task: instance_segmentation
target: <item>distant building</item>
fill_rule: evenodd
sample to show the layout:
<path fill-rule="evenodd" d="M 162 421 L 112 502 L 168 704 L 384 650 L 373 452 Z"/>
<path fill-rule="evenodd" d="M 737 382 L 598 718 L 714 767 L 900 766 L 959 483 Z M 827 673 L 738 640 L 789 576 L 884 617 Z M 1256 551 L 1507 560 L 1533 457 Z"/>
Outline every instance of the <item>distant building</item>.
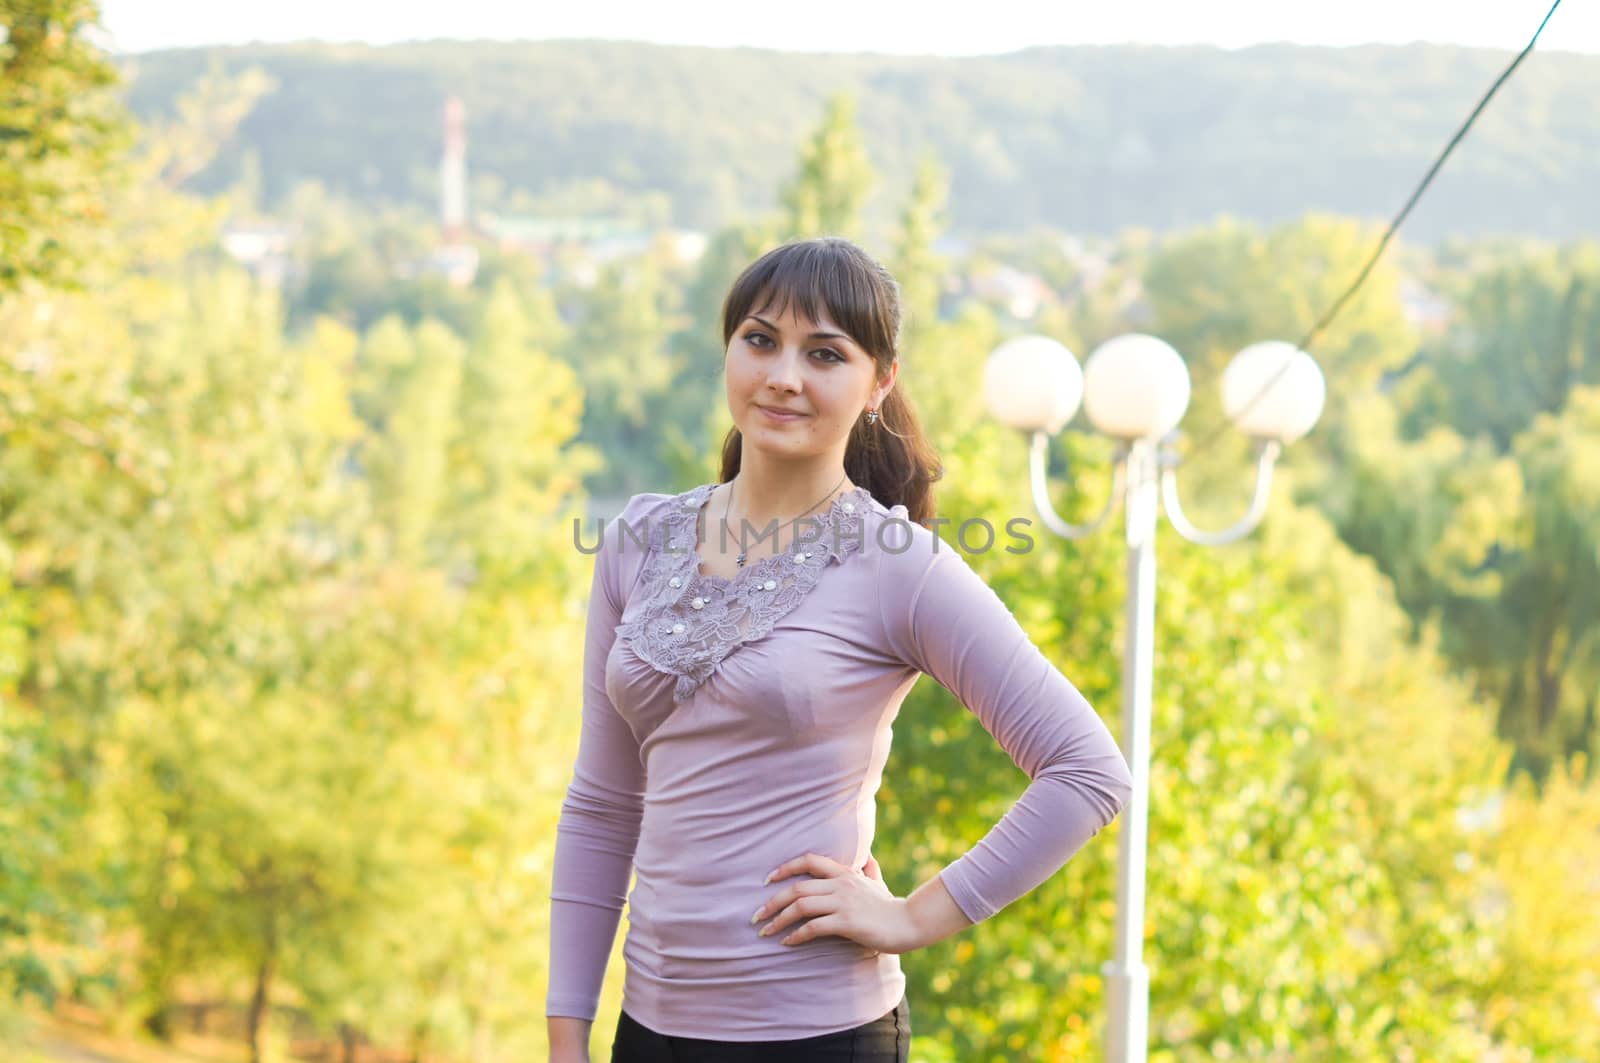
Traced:
<path fill-rule="evenodd" d="M 1051 289 L 1040 277 L 1009 266 L 1001 265 L 970 277 L 969 290 L 974 297 L 984 301 L 998 303 L 1012 316 L 1020 320 L 1029 320 L 1036 316 L 1045 302 L 1051 298 Z"/>
<path fill-rule="evenodd" d="M 611 236 L 588 243 L 583 249 L 592 265 L 600 266 L 616 261 L 637 258 L 649 252 L 655 245 L 655 235 L 652 231 L 641 229 Z"/>
<path fill-rule="evenodd" d="M 1448 328 L 1454 317 L 1455 308 L 1448 300 L 1414 277 L 1404 277 L 1400 284 L 1400 296 L 1403 313 L 1407 320 L 1424 333 L 1439 333 Z"/>
<path fill-rule="evenodd" d="M 291 253 L 299 235 L 297 227 L 282 223 L 239 221 L 226 223 L 221 238 L 221 245 L 228 255 L 245 266 L 260 282 L 273 287 L 281 287 L 283 281 L 294 271 Z"/>
<path fill-rule="evenodd" d="M 462 287 L 469 286 L 475 279 L 481 257 L 477 248 L 467 244 L 438 246 L 425 258 L 398 263 L 395 268 L 395 276 L 412 277 L 425 274 L 441 275 L 454 286 Z"/>
<path fill-rule="evenodd" d="M 1059 246 L 1062 253 L 1077 271 L 1068 288 L 1061 293 L 1063 301 L 1070 306 L 1098 288 L 1110 274 L 1114 263 L 1112 255 L 1107 250 L 1097 249 L 1081 238 L 1071 235 L 1062 238 Z"/>
<path fill-rule="evenodd" d="M 679 265 L 693 265 L 701 259 L 709 247 L 709 237 L 706 233 L 694 230 L 667 229 L 660 232 L 657 236 L 666 242 L 668 252 Z"/>
<path fill-rule="evenodd" d="M 546 257 L 559 250 L 576 247 L 616 246 L 647 246 L 651 238 L 651 230 L 614 219 L 599 218 L 485 214 L 480 216 L 480 224 L 487 235 L 503 250 L 514 250 Z"/>
<path fill-rule="evenodd" d="M 445 101 L 443 112 L 444 142 L 439 166 L 441 242 L 423 257 L 393 264 L 396 276 L 409 277 L 429 274 L 443 276 L 453 286 L 468 286 L 476 279 L 481 253 L 472 241 L 474 233 L 468 221 L 466 169 L 465 111 L 460 98 L 452 96 Z M 295 269 L 292 251 L 300 236 L 298 227 L 278 222 L 238 221 L 227 224 L 220 239 L 225 252 L 248 268 L 262 282 L 278 287 Z"/>
<path fill-rule="evenodd" d="M 710 242 L 707 234 L 694 230 L 646 227 L 619 219 L 567 216 L 509 215 L 485 213 L 478 218 L 481 231 L 503 251 L 526 254 L 542 264 L 548 275 L 587 289 L 598 281 L 600 268 L 608 264 L 657 253 L 679 266 L 694 265 L 705 253 Z"/>

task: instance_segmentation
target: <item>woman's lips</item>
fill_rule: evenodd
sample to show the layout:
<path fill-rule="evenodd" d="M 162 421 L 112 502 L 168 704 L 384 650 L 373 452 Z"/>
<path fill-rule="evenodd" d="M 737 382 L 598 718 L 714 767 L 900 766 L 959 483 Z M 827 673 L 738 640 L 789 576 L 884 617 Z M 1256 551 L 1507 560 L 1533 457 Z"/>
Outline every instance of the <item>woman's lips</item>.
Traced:
<path fill-rule="evenodd" d="M 783 422 L 790 422 L 803 419 L 805 415 L 800 413 L 784 412 L 779 411 L 763 406 L 758 406 L 759 409 L 770 418 L 776 421 Z"/>

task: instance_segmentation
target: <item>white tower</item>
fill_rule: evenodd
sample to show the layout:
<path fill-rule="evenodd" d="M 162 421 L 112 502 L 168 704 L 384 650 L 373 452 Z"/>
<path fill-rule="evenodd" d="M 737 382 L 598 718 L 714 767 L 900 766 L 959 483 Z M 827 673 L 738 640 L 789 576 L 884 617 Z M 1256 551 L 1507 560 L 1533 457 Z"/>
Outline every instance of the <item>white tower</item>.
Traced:
<path fill-rule="evenodd" d="M 464 106 L 459 98 L 452 96 L 446 100 L 444 115 L 445 119 L 444 148 L 440 166 L 441 216 L 445 245 L 456 245 L 463 242 L 466 222 L 466 177 L 464 115 Z"/>

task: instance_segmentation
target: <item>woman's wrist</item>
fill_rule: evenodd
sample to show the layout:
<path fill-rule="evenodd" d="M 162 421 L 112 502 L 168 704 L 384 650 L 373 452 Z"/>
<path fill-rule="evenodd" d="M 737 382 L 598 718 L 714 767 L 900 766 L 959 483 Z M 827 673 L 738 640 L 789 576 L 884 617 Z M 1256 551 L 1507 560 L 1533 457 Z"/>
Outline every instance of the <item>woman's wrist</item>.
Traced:
<path fill-rule="evenodd" d="M 552 1063 L 587 1063 L 591 1026 L 591 1021 L 569 1016 L 547 1016 L 547 1026 L 550 1055 Z"/>
<path fill-rule="evenodd" d="M 916 889 L 905 901 L 908 916 L 913 928 L 913 948 L 924 948 L 945 939 L 973 924 L 955 902 L 938 874 Z"/>

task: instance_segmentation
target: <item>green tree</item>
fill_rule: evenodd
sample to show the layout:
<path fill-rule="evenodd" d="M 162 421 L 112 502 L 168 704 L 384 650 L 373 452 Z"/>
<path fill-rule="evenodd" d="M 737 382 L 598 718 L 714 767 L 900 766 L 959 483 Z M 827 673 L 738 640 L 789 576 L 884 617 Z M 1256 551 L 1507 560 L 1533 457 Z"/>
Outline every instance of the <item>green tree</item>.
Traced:
<path fill-rule="evenodd" d="M 1555 762 L 1582 751 L 1592 766 L 1596 750 L 1596 711 L 1600 696 L 1600 463 L 1600 387 L 1573 388 L 1561 413 L 1542 413 L 1513 442 L 1513 455 L 1499 463 L 1502 475 L 1471 477 L 1470 492 L 1454 514 L 1465 526 L 1462 536 L 1475 548 L 1446 555 L 1454 564 L 1441 576 L 1448 595 L 1442 606 L 1458 642 L 1458 651 L 1498 700 L 1500 734 L 1518 744 L 1520 766 L 1542 781 Z"/>
<path fill-rule="evenodd" d="M 431 534 L 450 492 L 448 446 L 458 433 L 459 402 L 465 347 L 459 338 L 438 322 L 426 321 L 413 332 L 395 319 L 386 319 L 370 333 L 363 356 L 377 385 L 364 393 L 376 430 L 363 447 L 364 464 L 370 473 L 388 539 L 381 552 L 405 564 L 424 565 L 437 560 L 443 547 Z"/>
<path fill-rule="evenodd" d="M 877 179 L 867 154 L 861 132 L 855 121 L 855 101 L 849 94 L 840 93 L 830 98 L 822 123 L 801 146 L 797 171 L 780 195 L 787 238 L 836 235 L 859 239 L 862 228 L 862 211 Z"/>
<path fill-rule="evenodd" d="M 1390 577 L 1417 626 L 1439 625 L 1443 647 L 1496 706 L 1498 733 L 1518 746 L 1512 768 L 1542 780 L 1559 758 L 1595 749 L 1594 692 L 1600 685 L 1600 655 L 1590 601 L 1594 591 L 1593 543 L 1585 530 L 1593 517 L 1593 471 L 1583 457 L 1594 444 L 1592 387 L 1600 381 L 1600 340 L 1591 291 L 1599 276 L 1593 248 L 1576 247 L 1472 260 L 1465 275 L 1445 278 L 1445 286 L 1462 298 L 1455 327 L 1421 356 L 1415 369 L 1388 395 L 1372 394 L 1348 406 L 1345 465 L 1323 493 L 1347 540 L 1376 559 Z"/>
<path fill-rule="evenodd" d="M 1465 435 L 1487 434 L 1501 453 L 1542 413 L 1557 413 L 1572 390 L 1581 385 L 1600 385 L 1600 244 L 1585 243 L 1497 257 L 1483 268 L 1472 270 L 1450 284 L 1459 319 L 1437 347 L 1425 353 L 1427 391 L 1412 398 L 1413 420 L 1444 419 Z"/>
<path fill-rule="evenodd" d="M 86 257 L 92 255 L 108 214 L 108 199 L 128 176 L 126 153 L 133 141 L 132 119 L 112 90 L 119 80 L 114 67 L 85 37 L 101 16 L 94 0 L 0 0 L 0 152 L 0 295 L 19 289 L 29 279 L 47 286 L 77 285 Z"/>
<path fill-rule="evenodd" d="M 10 986 L 43 996 L 84 993 L 113 980 L 99 944 L 105 909 L 116 905 L 115 854 L 92 844 L 63 846 L 62 839 L 84 837 L 105 760 L 101 742 L 121 698 L 142 681 L 140 659 L 128 648 L 151 646 L 172 633 L 144 628 L 154 575 L 135 559 L 129 537 L 155 506 L 174 452 L 146 430 L 153 403 L 135 384 L 145 368 L 136 337 L 179 312 L 162 280 L 181 268 L 218 216 L 216 209 L 182 200 L 154 179 L 160 141 L 123 155 L 124 133 L 99 122 L 95 90 L 85 81 L 82 9 L 72 5 L 10 5 L 0 25 L 12 38 L 0 47 L 12 85 L 0 108 L 43 141 L 13 138 L 2 201 L 19 209 L 0 224 L 23 224 L 23 243 L 4 233 L 6 265 L 21 270 L 0 286 L 0 508 L 0 552 L 7 560 L 4 584 L 5 679 L 0 679 L 0 745 L 8 787 L 8 853 L 0 959 Z"/>
<path fill-rule="evenodd" d="M 205 74 L 198 78 L 177 102 L 178 116 L 152 128 L 160 181 L 168 187 L 178 188 L 212 164 L 217 154 L 264 97 L 276 89 L 277 82 L 258 66 L 230 76 L 214 57 Z M 249 209 L 251 204 L 245 200 L 238 207 Z"/>
<path fill-rule="evenodd" d="M 920 335 L 938 320 L 943 281 L 948 264 L 934 252 L 933 245 L 944 230 L 949 178 L 943 166 L 932 156 L 925 156 L 919 165 L 908 199 L 902 210 L 899 227 L 889 267 L 900 285 L 906 346 L 914 348 Z"/>
<path fill-rule="evenodd" d="M 607 468 L 587 485 L 598 494 L 625 495 L 658 488 L 666 479 L 666 464 L 661 450 L 663 430 L 677 404 L 672 393 L 682 376 L 685 358 L 672 350 L 671 335 L 679 328 L 678 293 L 666 288 L 660 264 L 647 258 L 604 267 L 595 286 L 585 296 L 582 319 L 573 328 L 565 357 L 576 371 L 585 395 L 581 441 L 606 456 Z"/>
<path fill-rule="evenodd" d="M 502 279 L 483 301 L 464 365 L 457 436 L 452 447 L 450 505 L 440 519 L 452 540 L 464 547 L 473 566 L 508 571 L 537 562 L 537 524 L 551 518 L 559 501 L 578 493 L 585 475 L 600 466 L 597 452 L 561 451 L 556 443 L 575 435 L 584 407 L 575 372 L 550 353 L 561 345 L 564 329 L 548 293 L 532 292 L 533 306 L 526 306 L 507 280 Z"/>

